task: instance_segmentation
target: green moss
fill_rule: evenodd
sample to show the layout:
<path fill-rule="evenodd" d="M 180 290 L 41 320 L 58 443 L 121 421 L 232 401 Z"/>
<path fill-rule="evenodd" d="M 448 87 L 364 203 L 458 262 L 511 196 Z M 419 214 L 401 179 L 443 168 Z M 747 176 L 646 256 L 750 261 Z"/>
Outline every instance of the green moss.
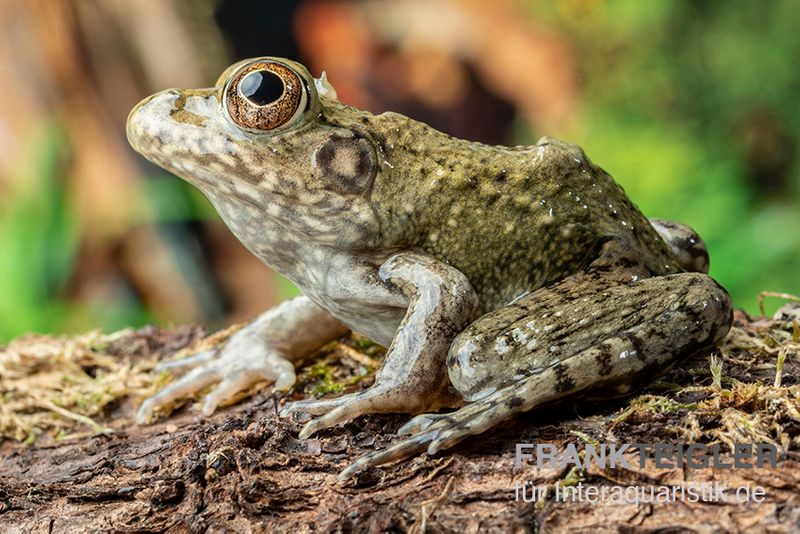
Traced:
<path fill-rule="evenodd" d="M 642 395 L 631 400 L 629 407 L 613 420 L 616 423 L 622 423 L 635 413 L 668 414 L 678 413 L 682 410 L 693 410 L 697 408 L 697 403 L 680 403 L 667 397 L 654 395 Z"/>
<path fill-rule="evenodd" d="M 327 362 L 320 362 L 311 367 L 309 375 L 318 382 L 311 391 L 314 396 L 318 396 L 341 391 L 345 386 L 341 383 L 337 383 L 334 379 L 334 370 L 330 367 L 329 367 Z"/>

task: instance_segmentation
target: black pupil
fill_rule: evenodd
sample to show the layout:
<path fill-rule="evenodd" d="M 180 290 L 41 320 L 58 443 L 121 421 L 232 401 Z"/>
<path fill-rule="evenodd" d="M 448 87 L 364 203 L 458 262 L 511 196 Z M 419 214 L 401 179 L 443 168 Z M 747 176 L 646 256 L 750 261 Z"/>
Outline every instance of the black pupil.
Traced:
<path fill-rule="evenodd" d="M 282 79 L 271 71 L 262 70 L 249 73 L 240 83 L 239 87 L 241 94 L 254 104 L 260 106 L 266 105 L 276 101 L 281 97 L 284 91 L 284 85 Z"/>

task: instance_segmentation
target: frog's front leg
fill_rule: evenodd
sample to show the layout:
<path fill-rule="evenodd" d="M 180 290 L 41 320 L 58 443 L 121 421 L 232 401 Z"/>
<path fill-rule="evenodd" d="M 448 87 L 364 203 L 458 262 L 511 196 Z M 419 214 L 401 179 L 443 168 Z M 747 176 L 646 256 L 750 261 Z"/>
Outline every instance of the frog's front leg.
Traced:
<path fill-rule="evenodd" d="M 556 400 L 580 396 L 607 398 L 624 395 L 643 385 L 681 359 L 724 338 L 732 322 L 731 301 L 726 291 L 705 274 L 687 273 L 644 279 L 632 284 L 621 284 L 594 271 L 573 276 L 550 288 L 539 290 L 512 304 L 481 317 L 455 339 L 448 358 L 449 375 L 452 383 L 470 403 L 454 413 L 417 416 L 400 430 L 411 435 L 386 449 L 363 457 L 341 473 L 340 478 L 346 478 L 365 468 L 400 459 L 424 450 L 430 454 L 454 444 L 467 436 L 481 433 L 513 415 Z"/>
<path fill-rule="evenodd" d="M 155 371 L 191 369 L 188 373 L 145 401 L 138 410 L 136 420 L 141 424 L 148 422 L 156 409 L 178 399 L 202 390 L 218 381 L 217 387 L 205 398 L 202 412 L 209 416 L 219 404 L 259 381 L 274 382 L 275 389 L 287 389 L 295 383 L 294 362 L 330 341 L 346 333 L 347 328 L 329 313 L 306 297 L 297 297 L 265 312 L 236 332 L 222 346 L 182 359 L 163 363 L 156 367 Z"/>
<path fill-rule="evenodd" d="M 367 390 L 330 399 L 300 401 L 287 405 L 280 415 L 300 411 L 316 415 L 325 414 L 309 422 L 300 432 L 301 439 L 317 431 L 364 414 L 396 412 L 415 413 L 438 408 L 451 402 L 446 393 L 448 383 L 446 361 L 449 348 L 456 335 L 472 321 L 478 306 L 478 299 L 470 283 L 461 272 L 446 264 L 422 253 L 408 252 L 391 256 L 379 269 L 379 276 L 383 281 L 398 286 L 409 301 L 407 311 L 390 345 L 383 365 L 377 374 L 375 384 Z"/>

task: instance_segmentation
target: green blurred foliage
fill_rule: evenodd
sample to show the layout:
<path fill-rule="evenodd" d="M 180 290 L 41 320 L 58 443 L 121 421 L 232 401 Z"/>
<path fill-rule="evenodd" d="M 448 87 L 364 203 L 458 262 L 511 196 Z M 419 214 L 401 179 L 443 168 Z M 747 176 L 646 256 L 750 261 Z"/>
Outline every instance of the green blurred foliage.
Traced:
<path fill-rule="evenodd" d="M 67 141 L 58 123 L 52 121 L 39 124 L 27 141 L 27 150 L 17 156 L 17 168 L 24 178 L 11 180 L 12 187 L 5 190 L 0 198 L 0 343 L 24 332 L 56 332 L 90 328 L 87 324 L 115 330 L 129 324 L 145 324 L 151 317 L 134 299 L 122 299 L 99 306 L 72 300 L 64 296 L 79 253 L 80 230 L 75 206 L 70 205 L 62 177 L 69 164 L 70 153 Z"/>
<path fill-rule="evenodd" d="M 690 224 L 703 236 L 710 250 L 713 274 L 731 293 L 737 306 L 755 313 L 757 295 L 763 290 L 800 293 L 800 167 L 795 161 L 788 171 L 788 182 L 783 191 L 773 192 L 751 175 L 745 152 L 748 144 L 758 146 L 759 130 L 746 130 L 748 117 L 765 115 L 786 130 L 796 153 L 800 134 L 800 106 L 796 97 L 800 84 L 800 34 L 797 30 L 797 2 L 786 0 L 764 4 L 739 0 L 722 3 L 621 0 L 610 2 L 575 1 L 552 3 L 530 2 L 531 15 L 566 37 L 574 49 L 581 77 L 579 117 L 573 127 L 557 134 L 583 146 L 589 156 L 613 175 L 648 216 L 669 218 Z M 773 302 L 768 311 L 781 303 Z"/>
<path fill-rule="evenodd" d="M 67 155 L 63 147 L 63 139 L 56 124 L 43 124 L 30 139 L 31 154 L 22 156 L 29 164 L 26 169 L 26 180 L 15 180 L 16 190 L 7 191 L 0 203 L 0 330 L 0 335 L 33 329 L 42 331 L 60 324 L 62 318 L 68 314 L 68 304 L 52 298 L 63 286 L 69 275 L 76 251 L 78 236 L 76 221 L 71 207 L 66 204 L 63 185 L 57 178 Z"/>

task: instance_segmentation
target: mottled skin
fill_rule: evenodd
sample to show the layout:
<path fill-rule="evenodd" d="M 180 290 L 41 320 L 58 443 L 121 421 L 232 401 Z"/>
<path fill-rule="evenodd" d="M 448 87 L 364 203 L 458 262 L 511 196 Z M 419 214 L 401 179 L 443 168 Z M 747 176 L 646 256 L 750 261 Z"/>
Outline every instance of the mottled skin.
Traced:
<path fill-rule="evenodd" d="M 218 349 L 163 366 L 191 371 L 142 405 L 138 420 L 147 422 L 157 407 L 217 382 L 217 387 L 205 398 L 204 414 L 254 382 L 269 380 L 282 390 L 294 383 L 293 362 L 351 328 L 390 348 L 371 389 L 334 398 L 288 403 L 282 414 L 303 410 L 317 416 L 301 430 L 301 438 L 365 413 L 388 412 L 422 413 L 445 407 L 462 407 L 452 413 L 418 415 L 400 430 L 409 436 L 388 449 L 357 460 L 341 476 L 427 449 L 430 453 L 491 427 L 518 412 L 565 397 L 609 397 L 625 394 L 692 353 L 720 341 L 731 327 L 731 303 L 726 291 L 709 277 L 706 248 L 691 228 L 668 221 L 647 221 L 608 174 L 590 162 L 579 147 L 545 137 L 532 147 L 494 147 L 456 139 L 394 112 L 375 115 L 340 104 L 325 79 L 314 80 L 300 64 L 276 58 L 258 58 L 231 66 L 212 89 L 161 92 L 141 102 L 128 119 L 128 139 L 139 152 L 202 189 L 238 238 L 261 260 L 290 278 L 305 294 L 259 316 Z M 290 71 L 287 84 L 302 80 L 304 97 L 275 101 L 275 108 L 258 107 L 236 88 L 248 73 L 262 68 L 254 63 L 279 64 L 272 72 Z"/>

